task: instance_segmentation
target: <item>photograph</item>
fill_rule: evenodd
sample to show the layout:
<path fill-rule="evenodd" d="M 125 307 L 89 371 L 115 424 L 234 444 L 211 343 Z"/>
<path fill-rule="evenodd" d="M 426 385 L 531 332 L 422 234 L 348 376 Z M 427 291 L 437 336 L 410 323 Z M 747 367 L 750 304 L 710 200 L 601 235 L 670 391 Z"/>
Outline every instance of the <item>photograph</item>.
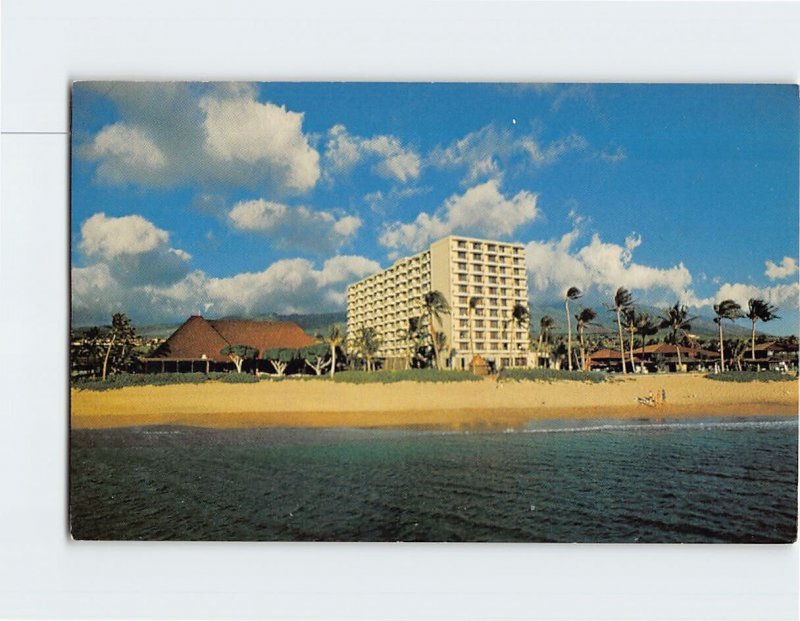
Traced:
<path fill-rule="evenodd" d="M 437 82 L 287 82 L 75 81 L 71 86 L 69 148 L 69 529 L 73 540 L 546 543 L 795 543 L 798 535 L 799 130 L 798 87 L 792 84 Z"/>

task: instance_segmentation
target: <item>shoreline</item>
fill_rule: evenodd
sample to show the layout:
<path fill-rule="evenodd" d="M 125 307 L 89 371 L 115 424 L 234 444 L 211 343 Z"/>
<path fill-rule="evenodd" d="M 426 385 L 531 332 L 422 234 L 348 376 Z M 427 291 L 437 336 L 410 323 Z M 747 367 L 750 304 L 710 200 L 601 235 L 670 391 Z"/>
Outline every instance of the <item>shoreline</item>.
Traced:
<path fill-rule="evenodd" d="M 333 428 L 338 427 L 372 428 L 433 427 L 456 429 L 519 427 L 529 421 L 605 419 L 641 420 L 749 416 L 798 417 L 798 382 L 737 383 L 713 381 L 698 375 L 623 376 L 602 384 L 563 381 L 550 383 L 534 382 L 493 382 L 446 383 L 348 384 L 319 381 L 262 382 L 258 384 L 209 384 L 130 387 L 101 392 L 70 390 L 71 404 L 70 421 L 72 430 L 155 425 L 180 425 L 219 428 L 277 427 Z M 637 398 L 661 390 L 667 391 L 667 403 L 653 408 L 636 403 Z"/>

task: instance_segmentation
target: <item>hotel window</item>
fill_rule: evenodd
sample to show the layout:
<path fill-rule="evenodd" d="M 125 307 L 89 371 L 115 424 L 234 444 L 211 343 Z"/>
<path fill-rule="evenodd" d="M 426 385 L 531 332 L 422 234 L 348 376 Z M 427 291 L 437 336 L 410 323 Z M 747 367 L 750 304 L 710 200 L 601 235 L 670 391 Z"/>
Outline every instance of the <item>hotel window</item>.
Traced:
<path fill-rule="evenodd" d="M 491 312 L 490 313 L 489 316 L 492 317 L 497 317 L 498 315 L 498 314 L 497 310 L 493 309 L 489 311 Z"/>
<path fill-rule="evenodd" d="M 482 255 L 479 253 L 473 253 L 472 256 L 473 260 L 477 261 L 481 261 L 482 259 Z"/>
<path fill-rule="evenodd" d="M 459 292 L 462 293 L 467 293 L 468 291 L 468 290 L 467 286 L 464 285 L 460 285 L 459 288 Z"/>
<path fill-rule="evenodd" d="M 501 295 L 505 296 L 506 294 L 507 296 L 508 289 L 506 288 L 501 288 Z"/>
<path fill-rule="evenodd" d="M 473 250 L 480 250 L 481 248 L 481 243 L 479 242 L 473 242 L 472 245 Z"/>
<path fill-rule="evenodd" d="M 489 273 L 497 273 L 497 268 L 493 266 L 488 266 L 488 269 Z"/>
<path fill-rule="evenodd" d="M 490 300 L 490 304 L 493 305 L 497 305 L 498 301 L 497 298 L 491 298 Z"/>
<path fill-rule="evenodd" d="M 483 328 L 484 326 L 484 321 L 482 320 L 476 320 L 475 322 L 475 326 L 479 328 Z"/>
<path fill-rule="evenodd" d="M 459 327 L 464 328 L 468 327 L 468 320 L 460 320 L 459 323 Z"/>
<path fill-rule="evenodd" d="M 497 328 L 498 326 L 498 322 L 497 320 L 494 320 L 490 321 L 490 327 L 493 328 Z"/>
<path fill-rule="evenodd" d="M 491 332 L 490 337 L 491 339 L 496 340 L 499 338 L 498 332 Z"/>
<path fill-rule="evenodd" d="M 491 276 L 488 278 L 488 282 L 492 284 L 496 284 L 497 282 L 497 277 L 493 276 Z"/>
<path fill-rule="evenodd" d="M 480 275 L 474 275 L 473 278 L 473 282 L 480 283 L 482 283 L 482 276 Z"/>
<path fill-rule="evenodd" d="M 482 339 L 483 337 L 483 332 L 481 331 L 479 331 L 475 333 L 475 338 L 478 339 Z"/>
<path fill-rule="evenodd" d="M 459 303 L 461 304 L 465 304 L 468 302 L 467 298 L 462 296 L 463 297 L 459 297 Z"/>
<path fill-rule="evenodd" d="M 492 295 L 496 295 L 497 293 L 497 288 L 495 287 L 489 287 L 489 294 Z"/>
<path fill-rule="evenodd" d="M 465 271 L 467 270 L 467 264 L 465 263 L 458 263 L 458 270 Z"/>
<path fill-rule="evenodd" d="M 482 287 L 478 286 L 474 286 L 473 289 L 473 293 L 477 294 L 481 294 L 482 292 Z"/>
<path fill-rule="evenodd" d="M 461 259 L 466 259 L 467 257 L 467 253 L 465 252 L 458 252 L 458 258 Z"/>
<path fill-rule="evenodd" d="M 506 268 L 504 267 L 500 267 L 500 274 L 505 274 L 506 272 Z"/>
<path fill-rule="evenodd" d="M 485 345 L 484 342 L 481 341 L 476 343 L 476 349 L 480 350 L 484 350 L 485 349 Z"/>
<path fill-rule="evenodd" d="M 457 247 L 460 248 L 466 248 L 466 242 L 462 240 L 458 240 L 460 241 L 457 241 Z"/>
<path fill-rule="evenodd" d="M 461 339 L 465 339 L 468 338 L 468 332 L 464 331 L 459 332 L 459 336 Z"/>

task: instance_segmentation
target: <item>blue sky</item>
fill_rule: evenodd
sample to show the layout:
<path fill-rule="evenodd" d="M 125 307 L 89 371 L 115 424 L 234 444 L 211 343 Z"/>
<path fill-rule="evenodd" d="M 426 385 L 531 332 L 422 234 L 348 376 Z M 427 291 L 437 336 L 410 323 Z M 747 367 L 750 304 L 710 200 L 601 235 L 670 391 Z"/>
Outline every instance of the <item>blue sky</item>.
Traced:
<path fill-rule="evenodd" d="M 138 323 L 184 320 L 186 316 L 336 311 L 345 308 L 345 286 L 450 233 L 525 242 L 532 306 L 556 303 L 569 285 L 587 290 L 586 303 L 601 305 L 619 285 L 629 287 L 639 302 L 662 307 L 680 300 L 705 315 L 716 300 L 764 297 L 780 307 L 783 319 L 768 326 L 774 333 L 798 333 L 798 100 L 795 86 L 271 83 L 76 83 L 72 103 L 72 237 L 73 324 L 108 323 L 111 312 L 124 311 Z"/>

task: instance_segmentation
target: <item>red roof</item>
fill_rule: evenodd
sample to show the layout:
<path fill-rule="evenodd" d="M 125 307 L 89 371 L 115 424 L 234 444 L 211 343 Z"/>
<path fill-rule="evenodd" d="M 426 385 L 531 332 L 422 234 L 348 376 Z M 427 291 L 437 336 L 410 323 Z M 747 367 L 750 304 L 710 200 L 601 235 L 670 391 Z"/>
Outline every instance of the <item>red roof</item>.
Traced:
<path fill-rule="evenodd" d="M 274 348 L 297 349 L 314 344 L 316 341 L 293 322 L 279 321 L 215 320 L 207 320 L 200 316 L 192 316 L 173 333 L 158 349 L 154 354 L 154 358 L 173 359 L 201 359 L 205 356 L 209 360 L 222 362 L 230 360 L 219 352 L 228 345 L 248 345 L 257 349 L 260 355 L 264 350 Z"/>

